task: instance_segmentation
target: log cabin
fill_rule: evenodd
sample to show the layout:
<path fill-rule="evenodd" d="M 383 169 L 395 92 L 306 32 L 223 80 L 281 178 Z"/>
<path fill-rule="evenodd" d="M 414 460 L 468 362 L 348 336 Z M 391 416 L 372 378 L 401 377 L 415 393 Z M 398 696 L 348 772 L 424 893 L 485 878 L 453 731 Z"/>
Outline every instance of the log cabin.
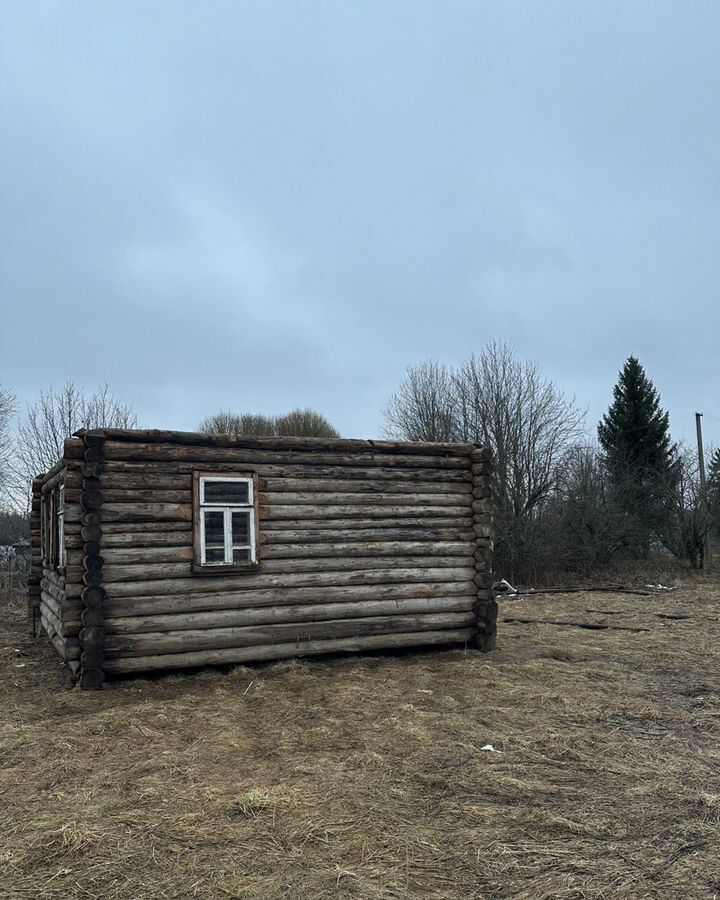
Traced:
<path fill-rule="evenodd" d="M 475 445 L 272 437 L 260 438 L 150 430 L 81 430 L 65 442 L 63 458 L 32 484 L 32 561 L 29 585 L 29 611 L 34 632 L 44 632 L 85 689 L 99 689 L 107 676 L 219 664 L 245 663 L 319 654 L 419 646 L 456 645 L 488 651 L 494 648 L 497 608 L 492 594 L 491 463 L 488 451 Z"/>

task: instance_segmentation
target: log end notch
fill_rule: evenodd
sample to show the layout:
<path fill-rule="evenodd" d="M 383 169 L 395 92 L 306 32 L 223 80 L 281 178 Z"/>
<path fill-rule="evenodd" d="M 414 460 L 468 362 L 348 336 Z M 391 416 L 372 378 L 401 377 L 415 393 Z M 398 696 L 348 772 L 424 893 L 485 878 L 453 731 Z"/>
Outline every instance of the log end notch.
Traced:
<path fill-rule="evenodd" d="M 80 642 L 80 667 L 78 675 L 80 689 L 97 690 L 102 688 L 105 678 L 104 670 L 105 620 L 105 594 L 102 576 L 103 559 L 100 553 L 102 535 L 101 514 L 103 499 L 101 488 L 101 477 L 103 466 L 105 437 L 88 434 L 83 437 L 85 444 L 82 489 L 80 498 L 81 512 L 81 534 L 83 542 L 83 579 Z"/>
<path fill-rule="evenodd" d="M 491 485 L 492 463 L 490 451 L 485 448 L 477 448 L 472 452 L 473 522 L 473 529 L 475 533 L 475 583 L 477 588 L 475 605 L 476 625 L 474 644 L 476 648 L 484 652 L 490 652 L 495 648 L 496 640 L 498 606 L 492 592 L 492 562 L 493 554 Z"/>

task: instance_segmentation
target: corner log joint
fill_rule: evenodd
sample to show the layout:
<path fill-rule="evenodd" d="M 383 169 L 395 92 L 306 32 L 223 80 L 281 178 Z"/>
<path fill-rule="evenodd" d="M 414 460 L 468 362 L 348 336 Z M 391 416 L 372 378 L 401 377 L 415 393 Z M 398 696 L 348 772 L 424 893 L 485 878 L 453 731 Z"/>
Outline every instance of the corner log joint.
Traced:
<path fill-rule="evenodd" d="M 83 581 L 81 621 L 82 626 L 79 635 L 81 653 L 78 683 L 81 689 L 97 690 L 102 688 L 105 678 L 104 668 L 105 624 L 105 594 L 102 575 L 103 558 L 100 554 L 102 537 L 102 515 L 103 496 L 101 490 L 101 476 L 103 468 L 105 437 L 87 434 L 83 437 L 85 445 L 82 490 L 80 497 L 83 550 Z"/>

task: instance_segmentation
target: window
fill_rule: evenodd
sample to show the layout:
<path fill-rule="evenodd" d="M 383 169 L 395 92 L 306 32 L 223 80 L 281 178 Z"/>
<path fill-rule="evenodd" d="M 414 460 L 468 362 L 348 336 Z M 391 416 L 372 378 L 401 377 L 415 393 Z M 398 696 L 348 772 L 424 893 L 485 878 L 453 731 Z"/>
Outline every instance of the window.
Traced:
<path fill-rule="evenodd" d="M 57 530 L 57 565 L 64 568 L 66 560 L 64 533 L 65 501 L 64 485 L 60 485 L 57 490 L 56 526 Z"/>
<path fill-rule="evenodd" d="M 195 518 L 196 540 L 195 562 L 203 567 L 245 567 L 256 563 L 255 483 L 252 476 L 224 476 L 195 474 L 195 495 L 196 501 Z"/>
<path fill-rule="evenodd" d="M 55 569 L 64 567 L 66 559 L 65 552 L 64 527 L 64 485 L 61 484 L 41 496 L 41 525 L 42 559 L 45 566 Z"/>

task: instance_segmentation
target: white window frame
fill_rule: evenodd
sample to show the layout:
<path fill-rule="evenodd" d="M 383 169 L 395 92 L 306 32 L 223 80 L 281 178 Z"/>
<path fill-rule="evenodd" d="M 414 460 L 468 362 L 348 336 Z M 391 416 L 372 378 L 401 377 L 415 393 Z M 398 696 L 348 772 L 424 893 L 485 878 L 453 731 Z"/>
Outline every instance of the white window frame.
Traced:
<path fill-rule="evenodd" d="M 55 570 L 64 568 L 66 561 L 65 539 L 64 532 L 65 508 L 65 486 L 61 483 L 41 496 L 41 544 L 43 565 Z"/>
<path fill-rule="evenodd" d="M 65 511 L 65 487 L 62 483 L 58 489 L 58 499 L 56 515 L 57 515 L 57 530 L 58 550 L 57 555 L 59 568 L 64 568 L 66 561 L 66 555 L 64 529 Z"/>
<path fill-rule="evenodd" d="M 199 492 L 199 507 L 200 564 L 204 567 L 235 567 L 257 563 L 256 546 L 254 479 L 250 476 L 202 475 L 198 478 Z M 205 512 L 219 512 L 223 513 L 224 539 L 224 560 L 216 562 L 206 561 L 205 530 Z M 220 504 L 213 502 L 205 502 L 205 482 L 242 482 L 248 485 L 248 501 L 244 503 Z M 248 512 L 249 534 L 249 542 L 245 544 L 232 543 L 232 514 L 239 511 Z M 233 558 L 235 549 L 249 549 L 249 559 L 240 563 L 235 563 Z"/>

